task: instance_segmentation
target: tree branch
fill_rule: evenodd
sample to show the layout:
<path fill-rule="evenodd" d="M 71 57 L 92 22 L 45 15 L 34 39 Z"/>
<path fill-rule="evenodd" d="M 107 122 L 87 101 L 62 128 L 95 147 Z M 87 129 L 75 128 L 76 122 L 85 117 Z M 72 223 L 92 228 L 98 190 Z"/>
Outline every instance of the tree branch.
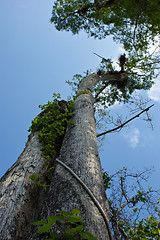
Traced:
<path fill-rule="evenodd" d="M 100 58 L 105 60 L 106 61 L 108 60 L 106 59 L 105 58 L 101 56 L 96 53 L 93 53 Z"/>
<path fill-rule="evenodd" d="M 95 102 L 98 102 L 98 97 L 109 84 L 109 82 L 107 82 L 96 95 L 95 98 Z"/>
<path fill-rule="evenodd" d="M 122 128 L 128 123 L 134 119 L 138 117 L 143 113 L 148 111 L 150 108 L 154 106 L 154 104 L 152 104 L 152 105 L 142 111 L 136 115 L 125 122 L 119 126 L 112 129 L 104 132 L 97 135 L 97 137 L 99 137 L 106 134 L 111 132 L 114 131 L 118 130 L 118 129 Z"/>
<path fill-rule="evenodd" d="M 112 216 L 110 216 L 110 220 L 113 225 L 115 222 L 117 229 L 115 231 L 113 230 L 116 235 L 117 235 L 117 232 L 119 236 L 119 233 L 116 231 L 118 230 L 124 238 L 125 239 L 127 239 L 127 235 L 126 234 L 122 228 L 119 224 L 119 222 L 117 218 L 117 215 L 115 215 L 116 213 L 114 209 L 114 207 L 113 209 L 110 205 L 110 211 L 111 209 Z M 122 238 L 117 238 L 120 239 Z"/>
<path fill-rule="evenodd" d="M 124 72 L 123 73 L 121 72 L 116 71 L 112 72 L 109 72 L 105 73 L 101 76 L 99 77 L 101 77 L 101 81 L 105 84 L 96 95 L 95 98 L 95 102 L 98 102 L 99 101 L 98 97 L 105 89 L 110 83 L 111 85 L 111 82 L 115 83 L 119 82 L 123 82 L 126 81 L 127 77 L 128 79 L 128 73 Z"/>

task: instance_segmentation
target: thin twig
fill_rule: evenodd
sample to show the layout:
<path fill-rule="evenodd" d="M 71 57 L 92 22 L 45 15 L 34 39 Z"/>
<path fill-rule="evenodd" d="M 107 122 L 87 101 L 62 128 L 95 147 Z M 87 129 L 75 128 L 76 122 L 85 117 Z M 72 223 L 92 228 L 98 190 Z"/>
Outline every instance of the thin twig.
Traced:
<path fill-rule="evenodd" d="M 125 122 L 119 126 L 112 129 L 104 132 L 97 135 L 97 137 L 99 137 L 106 134 L 117 130 L 124 127 L 125 125 L 134 119 L 138 117 L 143 113 L 148 111 L 150 108 L 154 106 L 154 104 L 152 104 L 152 105 L 142 111 L 136 115 Z"/>
<path fill-rule="evenodd" d="M 107 61 L 107 59 L 105 59 L 105 58 L 101 56 L 96 53 L 94 53 L 94 54 L 102 59 L 106 60 Z"/>

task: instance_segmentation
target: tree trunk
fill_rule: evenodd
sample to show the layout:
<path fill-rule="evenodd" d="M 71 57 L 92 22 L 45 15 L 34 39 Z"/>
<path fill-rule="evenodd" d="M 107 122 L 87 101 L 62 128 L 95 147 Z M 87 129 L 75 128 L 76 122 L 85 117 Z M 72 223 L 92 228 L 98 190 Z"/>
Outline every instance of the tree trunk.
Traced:
<path fill-rule="evenodd" d="M 50 185 L 46 191 L 38 187 L 32 185 L 29 176 L 33 174 L 43 174 L 45 168 L 43 164 L 43 160 L 41 154 L 41 145 L 36 134 L 32 134 L 25 149 L 17 161 L 6 173 L 2 178 L 0 184 L 0 195 L 1 199 L 0 214 L 0 239 L 6 240 L 11 239 L 19 240 L 20 239 L 42 239 L 43 236 L 36 234 L 37 228 L 30 223 L 41 219 L 45 219 L 49 216 L 56 215 L 58 210 L 70 211 L 75 208 L 81 211 L 80 215 L 84 221 L 85 230 L 89 231 L 99 240 L 105 240 L 112 239 L 108 224 L 109 220 L 109 208 L 105 192 L 102 175 L 102 171 L 98 152 L 96 135 L 96 126 L 93 107 L 94 99 L 91 94 L 92 87 L 99 81 L 98 75 L 93 74 L 83 80 L 79 87 L 79 92 L 86 90 L 89 92 L 81 94 L 76 98 L 74 111 L 75 113 L 73 119 L 75 122 L 75 126 L 68 126 L 66 132 L 62 145 L 58 159 L 68 166 L 83 182 L 87 186 L 101 206 L 101 210 L 86 190 L 80 183 L 65 167 L 57 162 Z M 60 225 L 56 224 L 53 230 L 61 231 Z M 106 216 L 102 215 L 105 211 Z"/>

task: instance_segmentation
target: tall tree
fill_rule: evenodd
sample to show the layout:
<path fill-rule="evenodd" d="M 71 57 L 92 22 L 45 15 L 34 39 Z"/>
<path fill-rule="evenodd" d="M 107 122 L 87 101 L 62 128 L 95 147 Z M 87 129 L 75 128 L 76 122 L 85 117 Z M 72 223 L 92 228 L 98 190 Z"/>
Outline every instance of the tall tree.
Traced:
<path fill-rule="evenodd" d="M 155 74 L 155 70 L 159 61 L 158 56 L 149 53 L 148 39 L 155 41 L 155 37 L 159 32 L 158 12 L 159 6 L 159 2 L 145 1 L 107 1 L 84 1 L 58 0 L 55 4 L 53 10 L 53 15 L 51 19 L 59 30 L 70 30 L 74 33 L 78 33 L 82 28 L 92 35 L 101 38 L 113 33 L 115 39 L 120 41 L 128 52 L 127 61 L 124 55 L 119 58 L 120 72 L 114 68 L 110 59 L 102 58 L 102 63 L 97 72 L 89 75 L 79 81 L 77 86 L 73 112 L 72 114 L 70 104 L 63 101 L 59 101 L 57 96 L 54 101 L 42 107 L 43 112 L 34 119 L 31 129 L 32 131 L 25 149 L 17 161 L 7 172 L 2 178 L 0 182 L 1 186 L 0 193 L 1 198 L 0 217 L 0 235 L 1 239 L 41 239 L 44 237 L 43 232 L 40 236 L 36 232 L 38 228 L 30 224 L 37 220 L 46 218 L 52 215 L 57 215 L 57 210 L 70 211 L 73 209 L 80 209 L 86 230 L 91 233 L 98 239 L 112 239 L 112 236 L 109 224 L 109 208 L 103 183 L 102 172 L 98 152 L 97 142 L 96 123 L 94 115 L 95 111 L 94 107 L 102 105 L 102 106 L 111 105 L 117 100 L 127 102 L 135 89 L 149 89 L 152 85 Z M 62 237 L 65 233 L 65 226 L 59 222 L 53 225 L 53 231 L 58 231 Z M 154 11 L 151 14 L 149 10 L 152 7 Z M 31 179 L 35 181 L 33 185 Z M 141 37 L 143 33 L 144 38 Z"/>
<path fill-rule="evenodd" d="M 74 118 L 75 124 L 67 129 L 60 152 L 59 159 L 73 170 L 94 195 L 94 198 L 89 195 L 79 182 L 61 164 L 56 164 L 49 188 L 45 191 L 34 188 L 30 182 L 29 176 L 33 174 L 42 175 L 46 174 L 46 170 L 41 155 L 41 144 L 39 143 L 36 135 L 31 136 L 29 141 L 24 151 L 16 163 L 8 171 L 1 180 L 1 229 L 1 235 L 2 239 L 34 239 L 35 228 L 31 227 L 31 223 L 36 220 L 44 218 L 56 214 L 57 209 L 69 211 L 74 208 L 80 209 L 82 216 L 85 221 L 85 228 L 100 239 L 111 239 L 111 233 L 109 225 L 109 218 L 107 214 L 109 210 L 106 197 L 103 183 L 102 172 L 98 154 L 96 127 L 93 107 L 94 99 L 90 91 L 101 78 L 96 74 L 92 74 L 84 79 L 79 86 L 79 93 L 75 101 L 74 110 Z M 54 120 L 51 124 L 51 128 L 54 126 Z M 56 145 L 57 140 L 52 139 Z M 55 156 L 50 156 L 52 161 Z M 48 116 L 51 110 L 48 109 Z M 52 131 L 56 131 L 53 127 Z M 58 114 L 58 109 L 55 110 Z M 53 133 L 49 131 L 51 135 Z"/>

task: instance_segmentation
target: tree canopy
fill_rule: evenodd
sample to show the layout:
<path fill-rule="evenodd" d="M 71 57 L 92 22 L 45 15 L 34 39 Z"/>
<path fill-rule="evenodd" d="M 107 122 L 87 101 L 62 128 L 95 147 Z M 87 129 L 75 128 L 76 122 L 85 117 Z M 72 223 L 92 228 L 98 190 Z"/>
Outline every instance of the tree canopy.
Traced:
<path fill-rule="evenodd" d="M 113 35 L 113 39 L 123 44 L 125 50 L 130 51 L 134 50 L 139 51 L 146 51 L 150 43 L 155 41 L 155 37 L 160 33 L 160 4 L 159 0 L 151 1 L 153 0 L 130 0 L 132 1 L 124 0 L 83 0 L 58 0 L 54 3 L 51 20 L 54 23 L 57 30 L 63 30 L 70 31 L 74 34 L 76 34 L 83 30 L 89 34 L 89 35 L 100 39 L 104 38 L 108 35 Z"/>
<path fill-rule="evenodd" d="M 101 1 L 85 0 L 86 1 L 78 0 L 57 0 L 54 4 L 52 13 L 51 22 L 54 23 L 57 30 L 63 30 L 70 31 L 74 34 L 78 34 L 82 30 L 88 33 L 89 36 L 100 39 L 105 38 L 109 35 L 113 36 L 113 40 L 122 45 L 127 54 L 124 71 L 126 73 L 124 82 L 121 84 L 116 81 L 108 83 L 110 89 L 105 92 L 105 98 L 107 102 L 113 104 L 116 100 L 121 101 L 127 101 L 135 90 L 145 89 L 150 89 L 154 82 L 154 78 L 157 77 L 157 70 L 159 67 L 160 59 L 158 53 L 158 45 L 160 29 L 160 4 L 158 0 L 153 1 L 149 0 L 105 0 Z M 101 74 L 108 73 L 112 73 L 117 74 L 118 72 L 111 59 L 106 59 L 102 57 L 101 65 L 97 72 Z M 100 81 L 98 89 L 106 88 L 106 82 Z M 101 94 L 101 99 L 104 99 L 104 95 Z M 122 68 L 120 61 L 118 65 Z M 152 50 L 150 47 L 154 46 Z"/>

